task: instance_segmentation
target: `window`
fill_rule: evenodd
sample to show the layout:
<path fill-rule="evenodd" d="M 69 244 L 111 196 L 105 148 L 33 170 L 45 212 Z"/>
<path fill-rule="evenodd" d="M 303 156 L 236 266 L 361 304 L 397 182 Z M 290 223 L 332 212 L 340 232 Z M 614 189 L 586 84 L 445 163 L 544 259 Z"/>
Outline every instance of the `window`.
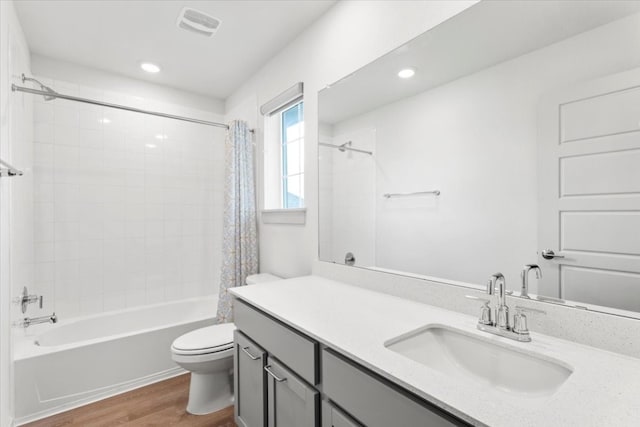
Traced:
<path fill-rule="evenodd" d="M 303 101 L 298 103 L 280 113 L 281 119 L 281 154 L 282 176 L 282 208 L 287 209 L 304 207 L 304 133 L 303 110 Z"/>
<path fill-rule="evenodd" d="M 302 98 L 302 83 L 298 83 L 261 107 L 261 111 L 265 118 L 264 149 L 264 204 L 263 221 L 265 217 L 265 211 L 269 217 L 266 221 L 280 222 L 278 218 L 288 217 L 284 222 L 297 224 L 304 223 L 304 212 L 301 218 L 299 212 L 304 210 L 305 205 L 304 196 L 304 104 Z M 271 215 L 275 210 L 280 213 Z M 296 220 L 291 219 L 293 214 Z"/>

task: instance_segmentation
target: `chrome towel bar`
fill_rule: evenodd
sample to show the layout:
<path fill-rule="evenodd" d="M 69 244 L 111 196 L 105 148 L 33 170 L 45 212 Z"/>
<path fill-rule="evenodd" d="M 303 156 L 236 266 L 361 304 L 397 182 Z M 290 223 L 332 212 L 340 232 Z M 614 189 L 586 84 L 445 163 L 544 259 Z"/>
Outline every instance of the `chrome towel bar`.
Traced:
<path fill-rule="evenodd" d="M 407 193 L 387 193 L 383 194 L 383 197 L 388 199 L 393 198 L 403 197 L 407 197 L 423 195 L 428 195 L 432 194 L 433 195 L 438 196 L 441 194 L 440 190 L 430 190 L 428 191 L 423 191 Z"/>

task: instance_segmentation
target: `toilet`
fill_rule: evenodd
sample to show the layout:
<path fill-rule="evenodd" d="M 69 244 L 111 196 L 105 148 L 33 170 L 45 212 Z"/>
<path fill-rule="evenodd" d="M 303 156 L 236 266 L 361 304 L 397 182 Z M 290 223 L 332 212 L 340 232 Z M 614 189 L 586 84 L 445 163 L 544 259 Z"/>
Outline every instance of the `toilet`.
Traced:
<path fill-rule="evenodd" d="M 201 328 L 187 333 L 174 340 L 171 346 L 172 360 L 185 370 L 191 372 L 191 380 L 187 408 L 187 412 L 196 415 L 204 415 L 220 410 L 233 404 L 232 381 L 233 355 L 233 333 L 236 326 L 232 323 L 224 323 Z M 276 281 L 282 278 L 269 274 L 265 273 L 247 276 L 246 285 Z"/>

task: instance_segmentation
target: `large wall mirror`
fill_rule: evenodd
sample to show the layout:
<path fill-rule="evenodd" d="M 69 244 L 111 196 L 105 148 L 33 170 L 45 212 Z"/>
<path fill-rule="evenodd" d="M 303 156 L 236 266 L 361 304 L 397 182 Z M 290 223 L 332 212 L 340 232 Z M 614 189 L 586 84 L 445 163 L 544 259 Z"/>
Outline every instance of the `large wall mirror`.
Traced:
<path fill-rule="evenodd" d="M 536 279 L 536 268 L 526 267 L 530 297 L 640 318 L 640 2 L 610 1 L 483 1 L 319 92 L 319 240 L 321 260 L 400 274 L 409 274 L 449 284 L 480 287 L 494 273 L 501 270 L 515 296 L 521 293 L 524 266 L 538 265 L 542 274 Z"/>

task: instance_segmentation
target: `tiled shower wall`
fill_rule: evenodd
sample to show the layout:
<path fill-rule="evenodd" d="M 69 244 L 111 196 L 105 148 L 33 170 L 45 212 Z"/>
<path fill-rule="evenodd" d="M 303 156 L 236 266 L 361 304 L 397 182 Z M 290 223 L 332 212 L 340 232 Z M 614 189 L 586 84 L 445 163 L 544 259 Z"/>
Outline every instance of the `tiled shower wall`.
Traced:
<path fill-rule="evenodd" d="M 35 289 L 45 297 L 44 313 L 54 311 L 62 318 L 217 293 L 220 263 L 224 164 L 224 129 L 62 100 L 44 101 L 42 97 L 35 97 L 34 116 Z M 114 92 L 41 78 L 43 82 L 61 93 L 152 110 L 222 122 L 220 115 Z"/>

